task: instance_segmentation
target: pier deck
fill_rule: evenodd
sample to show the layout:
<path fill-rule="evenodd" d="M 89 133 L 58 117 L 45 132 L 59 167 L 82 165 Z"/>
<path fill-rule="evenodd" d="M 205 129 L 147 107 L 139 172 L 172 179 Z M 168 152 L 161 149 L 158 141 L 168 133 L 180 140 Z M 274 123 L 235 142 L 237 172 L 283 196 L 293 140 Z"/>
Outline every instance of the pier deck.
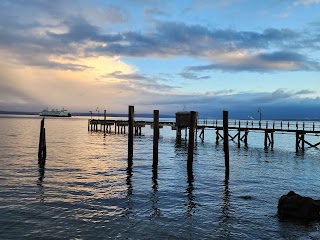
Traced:
<path fill-rule="evenodd" d="M 288 121 L 260 121 L 254 120 L 250 121 L 246 120 L 229 120 L 228 124 L 228 128 L 232 132 L 236 131 L 236 134 L 233 136 L 229 134 L 230 140 L 234 141 L 238 139 L 238 145 L 240 148 L 240 142 L 244 142 L 246 147 L 248 143 L 248 133 L 252 131 L 260 132 L 264 132 L 264 144 L 265 148 L 269 147 L 273 148 L 274 142 L 274 133 L 291 133 L 296 135 L 296 151 L 305 149 L 304 144 L 306 144 L 312 147 L 317 147 L 320 143 L 313 144 L 305 140 L 305 135 L 313 135 L 320 136 L 320 124 L 309 121 L 302 122 Z M 114 120 L 110 119 L 106 120 L 102 119 L 88 119 L 88 131 L 103 131 L 106 133 L 111 133 L 113 127 L 115 135 L 117 133 L 125 134 L 129 123 L 127 120 Z M 199 137 L 204 141 L 204 130 L 216 130 L 216 141 L 218 141 L 224 137 L 218 132 L 223 130 L 223 124 L 222 120 L 205 119 L 197 120 L 196 132 L 196 136 L 198 136 L 198 131 L 200 131 Z M 134 121 L 135 135 L 142 135 L 142 128 L 150 125 L 153 129 L 153 121 L 144 121 Z M 172 130 L 176 130 L 181 134 L 181 130 L 186 128 L 177 127 L 175 122 L 163 121 L 159 123 L 159 128 L 166 126 L 170 126 Z"/>

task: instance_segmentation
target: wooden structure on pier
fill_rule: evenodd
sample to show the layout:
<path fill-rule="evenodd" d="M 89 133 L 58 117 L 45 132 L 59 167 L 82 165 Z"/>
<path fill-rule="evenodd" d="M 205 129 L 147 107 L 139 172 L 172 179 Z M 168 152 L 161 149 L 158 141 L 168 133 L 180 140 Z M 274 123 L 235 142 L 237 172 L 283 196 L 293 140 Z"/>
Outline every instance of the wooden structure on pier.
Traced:
<path fill-rule="evenodd" d="M 299 125 L 297 121 L 294 125 L 292 122 L 272 121 L 272 124 L 270 126 L 269 121 L 262 122 L 246 121 L 235 120 L 233 125 L 231 124 L 228 128 L 237 132 L 234 136 L 229 134 L 230 139 L 234 142 L 237 138 L 238 147 L 240 147 L 240 142 L 243 142 L 246 147 L 248 144 L 248 135 L 250 131 L 264 132 L 264 147 L 266 148 L 271 147 L 273 150 L 274 142 L 274 133 L 290 133 L 295 134 L 296 138 L 296 151 L 302 150 L 303 152 L 305 149 L 305 143 L 311 147 L 317 147 L 320 143 L 313 144 L 305 140 L 305 135 L 319 135 L 320 131 L 319 126 L 316 130 L 314 122 L 312 123 L 305 124 L 305 122 Z M 207 128 L 212 128 L 216 130 L 216 140 L 223 139 L 223 136 L 218 131 L 223 130 L 223 126 L 219 125 L 218 121 L 214 121 L 212 126 L 204 126 Z"/>
<path fill-rule="evenodd" d="M 314 122 L 305 122 L 298 124 L 298 122 L 282 121 L 261 121 L 229 120 L 228 129 L 232 131 L 228 133 L 229 140 L 236 142 L 239 148 L 242 142 L 246 148 L 248 145 L 249 132 L 264 132 L 264 147 L 273 149 L 274 145 L 274 133 L 288 133 L 295 134 L 296 141 L 295 142 L 295 147 L 296 151 L 304 151 L 306 145 L 313 147 L 320 145 L 320 142 L 313 144 L 306 140 L 305 136 L 310 135 L 320 135 L 320 126 L 316 126 Z M 122 134 L 126 134 L 128 127 L 128 120 L 106 120 L 88 119 L 88 131 L 106 131 L 107 133 Z M 204 134 L 206 129 L 212 129 L 216 131 L 216 141 L 223 140 L 224 138 L 220 131 L 223 131 L 223 124 L 222 120 L 198 120 L 198 112 L 196 118 L 196 132 L 195 136 L 197 136 L 204 142 Z M 181 130 L 186 128 L 186 136 L 188 127 L 190 120 L 190 112 L 178 112 L 176 115 L 176 122 L 159 122 L 159 128 L 166 126 L 171 126 L 172 130 L 177 130 L 177 138 L 181 138 Z M 142 128 L 148 125 L 153 129 L 154 121 L 134 121 L 134 135 L 142 135 Z M 233 136 L 232 133 L 236 132 Z"/>
<path fill-rule="evenodd" d="M 181 112 L 177 112 L 176 115 L 176 119 L 175 123 L 172 128 L 174 130 L 176 130 L 176 135 L 177 139 L 181 139 L 181 133 L 182 129 L 185 129 L 185 137 L 187 134 L 187 129 L 191 127 L 191 113 L 193 112 L 183 111 Z M 198 112 L 194 112 L 195 122 L 195 126 L 193 127 L 197 128 L 198 114 Z"/>

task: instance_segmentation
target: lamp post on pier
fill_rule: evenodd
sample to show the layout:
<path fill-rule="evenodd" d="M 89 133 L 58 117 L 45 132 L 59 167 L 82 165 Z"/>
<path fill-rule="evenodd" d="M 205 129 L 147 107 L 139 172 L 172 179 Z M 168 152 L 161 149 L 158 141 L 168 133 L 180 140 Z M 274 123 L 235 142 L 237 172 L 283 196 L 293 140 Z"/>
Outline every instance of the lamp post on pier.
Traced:
<path fill-rule="evenodd" d="M 259 128 L 261 128 L 262 112 L 260 107 L 258 110 L 259 114 Z"/>
<path fill-rule="evenodd" d="M 99 118 L 99 107 L 97 107 L 96 110 L 98 113 L 98 120 Z"/>

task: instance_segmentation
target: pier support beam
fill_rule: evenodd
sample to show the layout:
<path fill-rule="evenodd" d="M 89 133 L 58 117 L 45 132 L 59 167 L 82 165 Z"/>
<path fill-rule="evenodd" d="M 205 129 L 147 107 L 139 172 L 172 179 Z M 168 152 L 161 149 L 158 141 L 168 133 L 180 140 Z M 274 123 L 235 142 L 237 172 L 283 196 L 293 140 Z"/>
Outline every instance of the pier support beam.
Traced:
<path fill-rule="evenodd" d="M 158 163 L 158 149 L 159 131 L 159 110 L 154 110 L 154 114 L 153 135 L 153 169 L 157 169 Z"/>
<path fill-rule="evenodd" d="M 176 134 L 176 138 L 177 142 L 181 142 L 181 127 L 177 127 Z"/>
<path fill-rule="evenodd" d="M 303 131 L 297 131 L 296 134 L 296 152 L 298 152 L 300 148 L 302 151 L 303 152 L 304 152 L 305 140 L 305 132 Z"/>
<path fill-rule="evenodd" d="M 46 158 L 46 140 L 44 124 L 44 118 L 41 120 L 40 129 L 39 145 L 38 152 L 38 162 L 42 168 L 44 166 Z"/>
<path fill-rule="evenodd" d="M 133 137 L 134 119 L 134 106 L 129 106 L 128 115 L 129 119 L 128 120 L 129 125 L 128 136 L 128 168 L 131 168 L 132 164 L 133 154 Z"/>
<path fill-rule="evenodd" d="M 194 145 L 194 141 L 195 139 L 194 134 L 197 123 L 196 124 L 197 118 L 197 114 L 195 111 L 191 111 L 190 114 L 190 120 L 189 137 L 188 151 L 188 155 L 187 168 L 188 172 L 192 172 L 193 159 Z"/>
<path fill-rule="evenodd" d="M 103 126 L 104 132 L 104 137 L 106 134 L 106 110 L 104 110 L 104 128 Z M 107 127 L 108 127 L 108 126 L 107 125 Z"/>
<path fill-rule="evenodd" d="M 271 149 L 273 149 L 274 143 L 274 131 L 272 130 L 265 130 L 264 145 L 264 146 L 266 150 L 270 145 Z"/>
<path fill-rule="evenodd" d="M 205 127 L 202 127 L 201 132 L 199 136 L 199 139 L 200 137 L 203 143 L 204 140 L 204 131 Z"/>
<path fill-rule="evenodd" d="M 223 137 L 224 141 L 224 145 L 225 161 L 225 176 L 227 180 L 229 177 L 229 145 L 228 122 L 228 111 L 223 111 L 223 131 L 224 135 Z"/>

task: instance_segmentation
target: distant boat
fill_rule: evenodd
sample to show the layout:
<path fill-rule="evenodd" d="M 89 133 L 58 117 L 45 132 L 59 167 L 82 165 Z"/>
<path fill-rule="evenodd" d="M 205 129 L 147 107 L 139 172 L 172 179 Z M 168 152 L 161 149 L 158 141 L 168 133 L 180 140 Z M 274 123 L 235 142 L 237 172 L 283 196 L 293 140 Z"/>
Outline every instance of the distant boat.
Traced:
<path fill-rule="evenodd" d="M 62 110 L 54 109 L 53 109 L 49 111 L 47 107 L 46 109 L 44 109 L 41 113 L 40 111 L 39 116 L 43 116 L 58 117 L 71 117 L 71 113 L 67 112 L 67 110 L 63 108 Z"/>

